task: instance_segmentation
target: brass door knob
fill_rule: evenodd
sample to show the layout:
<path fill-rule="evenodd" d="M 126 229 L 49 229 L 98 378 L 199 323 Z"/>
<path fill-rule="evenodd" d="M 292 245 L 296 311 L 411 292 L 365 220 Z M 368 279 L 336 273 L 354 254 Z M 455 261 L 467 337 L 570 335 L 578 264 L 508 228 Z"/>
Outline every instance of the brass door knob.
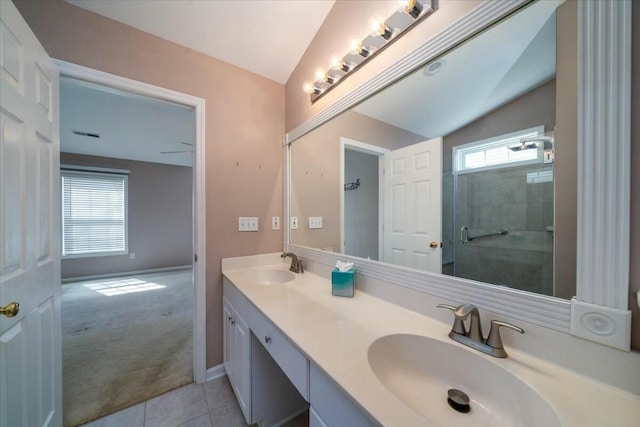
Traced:
<path fill-rule="evenodd" d="M 429 246 L 431 246 L 429 247 L 434 249 L 439 247 L 437 246 L 439 246 L 437 242 L 433 241 L 434 242 L 431 242 Z"/>
<path fill-rule="evenodd" d="M 4 315 L 7 317 L 14 317 L 19 313 L 19 309 L 20 305 L 16 302 L 13 302 L 4 307 L 0 307 L 0 315 Z"/>

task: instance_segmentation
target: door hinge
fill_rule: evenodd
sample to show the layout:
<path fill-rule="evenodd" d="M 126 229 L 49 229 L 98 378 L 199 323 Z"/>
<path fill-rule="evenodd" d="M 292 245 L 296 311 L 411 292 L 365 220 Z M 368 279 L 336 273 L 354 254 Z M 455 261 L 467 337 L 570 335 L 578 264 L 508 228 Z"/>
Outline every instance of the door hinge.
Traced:
<path fill-rule="evenodd" d="M 194 262 L 197 262 L 198 261 L 198 257 L 197 254 L 194 254 Z"/>

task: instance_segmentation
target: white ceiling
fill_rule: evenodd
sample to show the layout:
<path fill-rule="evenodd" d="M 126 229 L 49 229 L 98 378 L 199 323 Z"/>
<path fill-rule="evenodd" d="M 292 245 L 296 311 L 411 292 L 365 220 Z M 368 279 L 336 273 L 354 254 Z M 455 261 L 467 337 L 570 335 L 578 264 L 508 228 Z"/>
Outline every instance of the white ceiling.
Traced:
<path fill-rule="evenodd" d="M 185 166 L 192 166 L 193 157 L 190 153 L 161 154 L 161 151 L 188 151 L 193 148 L 180 142 L 194 143 L 195 131 L 195 116 L 192 108 L 133 94 L 123 92 L 102 86 L 62 77 L 60 85 L 60 135 L 61 151 L 73 153 Z M 75 135 L 73 130 L 99 134 L 100 138 Z"/>
<path fill-rule="evenodd" d="M 443 57 L 443 64 L 439 72 L 427 77 L 423 71 L 428 65 L 355 107 L 355 111 L 403 129 L 431 138 L 447 135 L 538 86 L 554 77 L 556 66 L 556 54 L 555 45 L 556 29 L 555 10 L 557 6 L 557 1 L 541 1 L 530 6 L 496 26 L 465 43 Z"/>
<path fill-rule="evenodd" d="M 185 0 L 66 0 L 70 3 L 168 40 L 214 57 L 283 84 L 286 82 L 336 0 L 223 0 L 207 1 Z"/>

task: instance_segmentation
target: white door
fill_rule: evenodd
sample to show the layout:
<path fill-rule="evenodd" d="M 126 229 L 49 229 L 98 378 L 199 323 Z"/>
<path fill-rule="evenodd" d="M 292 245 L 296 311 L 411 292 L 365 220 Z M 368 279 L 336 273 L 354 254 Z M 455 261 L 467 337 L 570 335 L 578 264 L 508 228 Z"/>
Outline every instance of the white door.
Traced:
<path fill-rule="evenodd" d="M 384 229 L 384 262 L 441 273 L 441 215 L 442 193 L 442 138 L 436 138 L 385 154 Z"/>
<path fill-rule="evenodd" d="M 60 283 L 59 228 L 59 171 L 58 104 L 59 76 L 56 68 L 11 1 L 0 1 L 0 253 L 0 308 L 14 302 L 19 303 L 19 313 L 14 317 L 0 316 L 0 427 L 62 426 L 61 379 Z"/>

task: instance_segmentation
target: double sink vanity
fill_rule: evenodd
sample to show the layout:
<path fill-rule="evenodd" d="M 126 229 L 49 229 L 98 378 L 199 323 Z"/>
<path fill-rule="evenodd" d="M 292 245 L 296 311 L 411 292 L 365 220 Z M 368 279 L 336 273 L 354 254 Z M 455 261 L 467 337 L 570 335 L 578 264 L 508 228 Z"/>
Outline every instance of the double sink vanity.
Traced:
<path fill-rule="evenodd" d="M 490 356 L 449 338 L 452 326 L 357 290 L 354 299 L 331 296 L 331 280 L 323 272 L 307 271 L 295 274 L 289 271 L 289 264 L 278 253 L 225 259 L 221 262 L 224 281 L 224 365 L 247 422 L 262 425 L 278 425 L 309 408 L 310 426 L 437 426 L 632 426 L 640 419 L 640 397 L 582 376 L 513 348 L 507 348 L 508 358 Z"/>

